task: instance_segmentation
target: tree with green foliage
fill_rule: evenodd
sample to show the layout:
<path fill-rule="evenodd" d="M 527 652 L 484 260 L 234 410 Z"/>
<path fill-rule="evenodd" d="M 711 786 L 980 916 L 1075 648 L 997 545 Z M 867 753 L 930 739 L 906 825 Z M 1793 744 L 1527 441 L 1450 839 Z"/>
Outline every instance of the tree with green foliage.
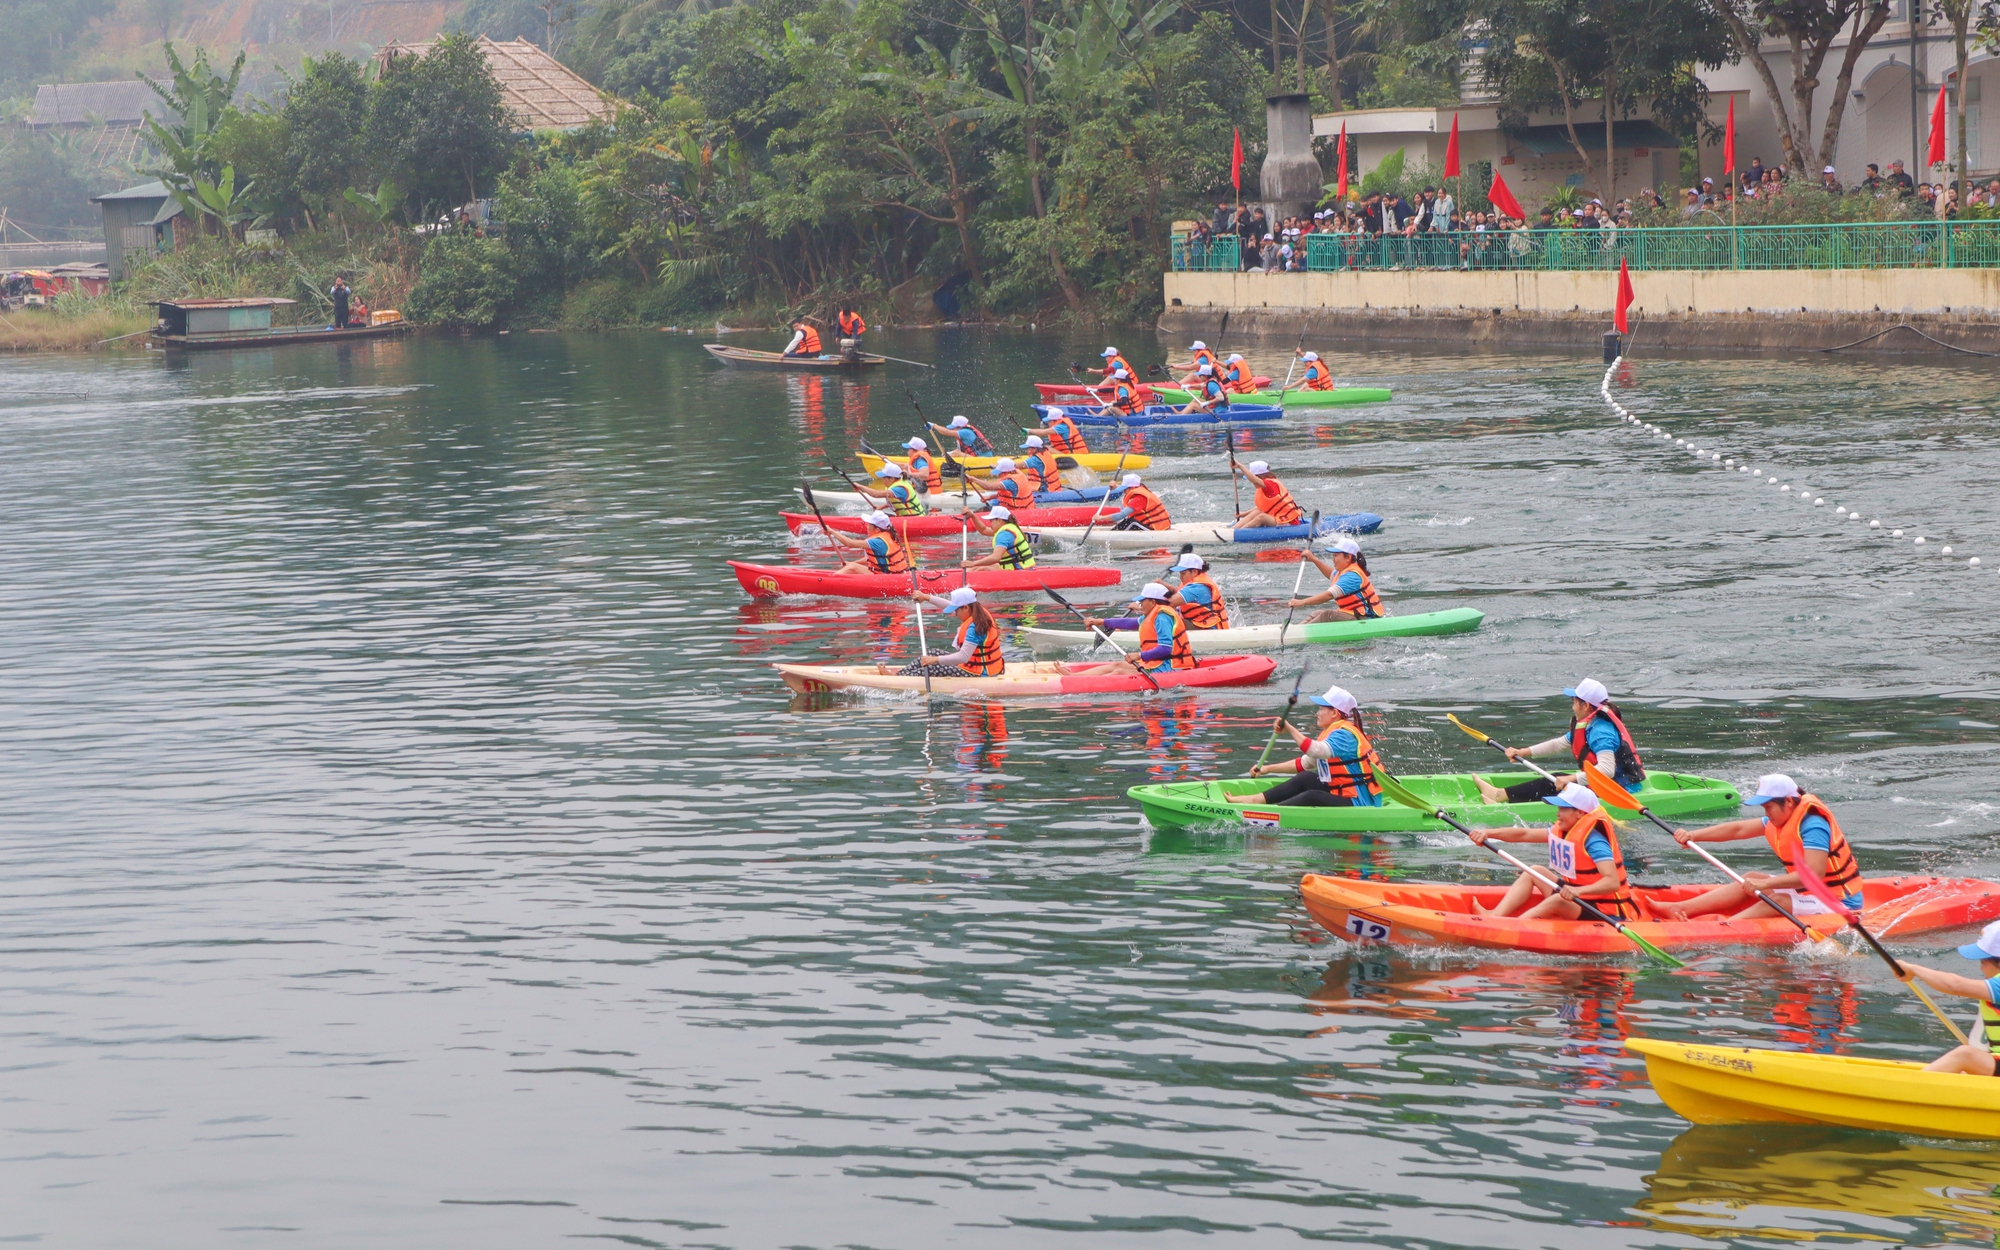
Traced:
<path fill-rule="evenodd" d="M 306 58 L 300 77 L 291 83 L 281 111 L 288 129 L 287 163 L 290 180 L 304 206 L 323 215 L 339 203 L 348 188 L 367 182 L 368 160 L 363 138 L 369 111 L 369 83 L 363 65 L 334 51 L 318 59 Z"/>
<path fill-rule="evenodd" d="M 1856 66 L 1865 49 L 1891 16 L 1890 0 L 1704 0 L 1728 31 L 1738 53 L 1756 71 L 1769 99 L 1788 167 L 1810 174 L 1833 161 Z M 1788 106 L 1764 46 L 1771 40 L 1783 41 L 1791 77 L 1791 102 Z M 1818 95 L 1824 67 L 1835 40 L 1846 40 L 1831 92 L 1822 103 Z M 1821 118 L 1819 142 L 1813 143 L 1814 118 Z M 1914 10 L 1921 0 L 1905 0 Z"/>
<path fill-rule="evenodd" d="M 220 163 L 209 148 L 212 135 L 230 108 L 242 76 L 247 54 L 239 53 L 226 77 L 216 72 L 205 48 L 197 47 L 192 64 L 184 64 L 171 42 L 163 47 L 172 75 L 164 85 L 143 75 L 139 75 L 168 107 L 165 119 L 147 112 L 143 130 L 167 163 L 154 171 L 172 188 L 191 190 L 194 178 L 203 177 L 212 182 L 220 178 Z"/>
<path fill-rule="evenodd" d="M 364 135 L 367 149 L 424 208 L 426 216 L 446 206 L 479 198 L 482 185 L 490 187 L 513 145 L 514 124 L 503 104 L 500 88 L 472 38 L 456 33 L 439 38 L 426 55 L 398 57 L 391 62 L 374 91 Z"/>
<path fill-rule="evenodd" d="M 515 296 L 513 262 L 505 246 L 499 241 L 452 229 L 432 239 L 423 251 L 420 279 L 411 292 L 408 303 L 413 318 L 426 323 L 457 328 L 484 328 L 497 323 L 506 313 Z"/>

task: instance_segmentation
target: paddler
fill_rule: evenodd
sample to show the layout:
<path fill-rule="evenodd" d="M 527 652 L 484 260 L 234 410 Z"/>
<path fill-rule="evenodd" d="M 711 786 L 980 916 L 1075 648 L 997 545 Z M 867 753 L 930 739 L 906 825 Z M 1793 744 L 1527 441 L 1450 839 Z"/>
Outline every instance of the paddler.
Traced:
<path fill-rule="evenodd" d="M 1049 447 L 1056 453 L 1077 456 L 1088 454 L 1088 449 L 1080 428 L 1074 420 L 1066 415 L 1058 408 L 1049 408 L 1048 426 L 1025 430 L 1027 434 L 1041 437 L 1049 441 Z"/>
<path fill-rule="evenodd" d="M 826 535 L 839 546 L 861 550 L 861 558 L 844 563 L 836 572 L 843 573 L 910 573 L 913 564 L 907 542 L 899 539 L 895 532 L 895 520 L 885 512 L 877 509 L 863 518 L 870 529 L 866 537 L 856 538 L 839 531 L 829 530 Z"/>
<path fill-rule="evenodd" d="M 1320 359 L 1317 353 L 1308 351 L 1298 355 L 1305 367 L 1299 389 L 1314 391 L 1329 391 L 1336 388 L 1330 371 Z"/>
<path fill-rule="evenodd" d="M 966 469 L 963 480 L 989 498 L 987 502 L 997 502 L 1014 509 L 1032 508 L 1040 484 L 1011 458 L 1003 457 L 993 463 L 993 476 L 984 477 Z"/>
<path fill-rule="evenodd" d="M 1230 393 L 1217 377 L 1213 365 L 1205 363 L 1197 367 L 1192 377 L 1194 384 L 1191 390 L 1189 402 L 1174 411 L 1181 414 L 1200 412 L 1225 412 L 1230 404 Z M 1189 380 L 1183 379 L 1184 384 Z"/>
<path fill-rule="evenodd" d="M 1186 390 L 1195 380 L 1203 365 L 1209 366 L 1212 372 L 1220 372 L 1220 362 L 1214 352 L 1202 341 L 1196 340 L 1190 346 L 1191 360 L 1184 364 L 1176 363 L 1167 365 L 1168 371 L 1185 370 L 1185 375 L 1180 378 L 1180 386 Z"/>
<path fill-rule="evenodd" d="M 1235 519 L 1234 528 L 1251 528 L 1284 527 L 1303 524 L 1307 515 L 1287 489 L 1272 473 L 1266 461 L 1252 461 L 1248 465 L 1236 464 L 1235 471 L 1243 474 L 1256 491 L 1252 505 Z"/>
<path fill-rule="evenodd" d="M 1247 363 L 1240 354 L 1231 354 L 1224 363 L 1223 372 L 1223 383 L 1234 394 L 1246 394 L 1255 393 L 1256 389 L 1252 374 Z"/>
<path fill-rule="evenodd" d="M 937 459 L 931 455 L 925 439 L 914 437 L 905 442 L 902 447 L 909 452 L 907 474 L 920 490 L 928 493 L 940 491 L 942 483 L 941 472 Z"/>
<path fill-rule="evenodd" d="M 2000 1075 L 2000 919 L 1986 925 L 1977 941 L 1957 948 L 1959 956 L 1977 962 L 1979 977 L 1945 972 L 1899 959 L 1905 973 L 1944 993 L 1977 1001 L 1984 1034 L 1982 1041 L 1959 1046 L 1925 1066 L 1927 1071 L 1992 1076 Z"/>
<path fill-rule="evenodd" d="M 929 422 L 929 428 L 939 434 L 944 441 L 945 448 L 960 455 L 989 454 L 993 453 L 993 446 L 986 438 L 962 413 L 952 417 L 946 427 Z"/>
<path fill-rule="evenodd" d="M 1042 436 L 1029 434 L 1019 448 L 1029 454 L 1020 459 L 1019 466 L 1035 484 L 1037 491 L 1060 491 L 1067 488 L 1057 464 L 1057 456 L 1047 449 Z"/>
<path fill-rule="evenodd" d="M 885 505 L 898 517 L 925 516 L 929 510 L 923 494 L 915 482 L 911 481 L 901 465 L 890 460 L 871 475 L 886 484 L 879 489 L 859 483 L 854 484 L 858 492 L 866 498 Z"/>
<path fill-rule="evenodd" d="M 1031 537 L 1014 521 L 1010 508 L 996 503 L 985 514 L 974 514 L 970 519 L 979 533 L 992 539 L 995 549 L 985 557 L 965 563 L 964 568 L 996 567 L 1017 570 L 1035 568 L 1035 555 Z"/>
<path fill-rule="evenodd" d="M 1146 401 L 1141 397 L 1139 384 L 1135 376 L 1121 366 L 1105 385 L 1096 389 L 1103 403 L 1095 415 L 1107 417 L 1130 416 L 1146 407 Z"/>
<path fill-rule="evenodd" d="M 791 321 L 790 326 L 795 332 L 792 339 L 783 352 L 784 357 L 793 358 L 816 357 L 822 354 L 823 344 L 819 332 L 804 317 Z"/>
<path fill-rule="evenodd" d="M 1137 372 L 1115 347 L 1107 346 L 1101 355 L 1103 362 L 1102 375 L 1107 381 L 1113 378 L 1121 368 L 1129 375 L 1136 378 Z"/>
<path fill-rule="evenodd" d="M 946 598 L 918 592 L 912 595 L 913 600 L 941 611 L 954 613 L 959 622 L 952 653 L 932 655 L 928 662 L 918 662 L 896 671 L 901 675 L 939 677 L 987 677 L 1003 675 L 1005 666 L 1000 647 L 1001 630 L 989 611 L 979 602 L 975 591 L 969 587 L 958 587 Z M 888 672 L 887 666 L 878 665 L 878 671 Z"/>
<path fill-rule="evenodd" d="M 1562 692 L 1571 699 L 1572 722 L 1568 733 L 1525 748 L 1507 748 L 1508 759 L 1570 754 L 1580 768 L 1587 759 L 1628 790 L 1636 790 L 1645 782 L 1645 769 L 1619 710 L 1609 699 L 1607 688 L 1600 681 L 1588 677 Z M 1529 802 L 1556 793 L 1558 785 L 1540 777 L 1503 789 L 1475 776 L 1480 793 L 1488 804 Z M 1581 782 L 1580 773 L 1559 779 L 1565 783 Z"/>
<path fill-rule="evenodd" d="M 1826 914 L 1826 906 L 1802 887 L 1798 873 L 1800 863 L 1825 882 L 1847 907 L 1858 910 L 1863 906 L 1861 873 L 1851 848 L 1829 806 L 1820 798 L 1805 792 L 1786 774 L 1760 776 L 1756 793 L 1743 802 L 1763 809 L 1759 816 L 1674 833 L 1679 845 L 1764 838 L 1783 867 L 1783 873 L 1745 872 L 1743 877 L 1787 906 L 1794 915 Z M 1739 919 L 1770 917 L 1778 914 L 1746 887 L 1731 881 L 1681 904 L 1660 906 L 1659 911 L 1675 920 L 1724 911 Z"/>
<path fill-rule="evenodd" d="M 1117 661 L 1078 670 L 1077 675 L 1104 675 L 1137 669 L 1155 674 L 1170 670 L 1192 669 L 1196 663 L 1185 622 L 1179 613 L 1170 606 L 1171 590 L 1162 582 L 1148 582 L 1142 587 L 1137 601 L 1141 611 L 1136 623 L 1140 648 Z"/>
<path fill-rule="evenodd" d="M 1172 591 L 1167 602 L 1179 614 L 1189 630 L 1227 629 L 1229 625 L 1229 615 L 1222 591 L 1209 574 L 1207 561 L 1198 554 L 1187 552 L 1179 557 L 1172 570 L 1180 578 L 1180 585 Z M 1086 625 L 1111 632 L 1137 630 L 1141 618 L 1136 615 L 1104 618 L 1086 617 Z"/>
<path fill-rule="evenodd" d="M 1324 543 L 1331 560 L 1324 560 L 1307 549 L 1302 557 L 1330 579 L 1329 589 L 1315 594 L 1288 600 L 1288 608 L 1294 609 L 1330 603 L 1334 606 L 1313 613 L 1304 620 L 1308 624 L 1379 618 L 1387 615 L 1371 580 L 1366 561 L 1356 540 L 1349 534 L 1335 534 Z"/>
<path fill-rule="evenodd" d="M 1471 840 L 1483 847 L 1489 841 L 1548 844 L 1548 873 L 1559 885 L 1553 897 L 1533 873 L 1520 873 L 1498 904 L 1490 909 L 1474 902 L 1475 913 L 1487 918 L 1575 919 L 1584 914 L 1576 899 L 1584 899 L 1609 916 L 1620 920 L 1639 919 L 1638 903 L 1631 890 L 1613 822 L 1591 790 L 1573 782 L 1543 800 L 1559 809 L 1552 829 L 1511 828 L 1474 830 Z M 1530 899 L 1539 894 L 1542 900 L 1523 912 Z"/>
<path fill-rule="evenodd" d="M 1127 472 L 1121 480 L 1119 489 L 1123 492 L 1118 502 L 1130 513 L 1111 527 L 1122 531 L 1145 530 L 1163 530 L 1169 528 L 1172 523 L 1166 507 L 1160 497 L 1144 484 L 1139 473 Z"/>
<path fill-rule="evenodd" d="M 1376 776 L 1382 767 L 1379 755 L 1363 730 L 1356 698 L 1337 684 L 1308 699 L 1317 706 L 1317 732 L 1309 737 L 1281 718 L 1277 724 L 1290 733 L 1300 754 L 1295 760 L 1254 766 L 1250 776 L 1257 777 L 1292 771 L 1296 776 L 1258 794 L 1231 796 L 1230 802 L 1240 804 L 1335 807 L 1382 807 L 1381 788 Z"/>

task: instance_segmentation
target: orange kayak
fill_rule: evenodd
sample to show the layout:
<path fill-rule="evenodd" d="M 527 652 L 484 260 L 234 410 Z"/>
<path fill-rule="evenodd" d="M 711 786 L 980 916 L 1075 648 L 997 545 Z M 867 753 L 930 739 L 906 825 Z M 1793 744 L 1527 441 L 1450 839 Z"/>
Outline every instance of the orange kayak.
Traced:
<path fill-rule="evenodd" d="M 1300 883 L 1304 904 L 1317 923 L 1335 934 L 1375 941 L 1505 948 L 1562 954 L 1627 954 L 1633 945 L 1608 925 L 1594 921 L 1488 919 L 1473 911 L 1473 902 L 1492 907 L 1504 894 L 1505 886 L 1478 887 L 1435 883 L 1401 883 L 1307 874 Z M 1969 879 L 1904 876 L 1864 880 L 1864 922 L 1879 935 L 1901 936 L 1981 924 L 2000 916 L 2000 883 Z M 1671 950 L 1716 945 L 1780 945 L 1802 940 L 1792 923 L 1779 917 L 1737 921 L 1717 914 L 1683 921 L 1640 920 L 1627 927 L 1662 948 Z M 1712 887 L 1707 883 L 1636 889 L 1650 905 L 1688 900 Z M 1801 917 L 1810 927 L 1832 934 L 1846 926 L 1831 914 Z"/>

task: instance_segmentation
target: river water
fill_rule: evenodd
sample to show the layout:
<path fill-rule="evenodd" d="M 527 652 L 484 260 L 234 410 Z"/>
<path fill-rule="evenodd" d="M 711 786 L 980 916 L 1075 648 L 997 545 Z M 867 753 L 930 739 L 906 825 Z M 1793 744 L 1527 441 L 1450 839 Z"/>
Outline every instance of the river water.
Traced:
<path fill-rule="evenodd" d="M 1784 769 L 1835 804 L 1869 871 L 2000 874 L 1993 771 L 2000 746 L 2000 465 L 1992 365 L 1825 357 L 1638 361 L 1613 382 L 1632 410 L 1781 478 L 1757 484 L 1610 417 L 1589 359 L 1332 352 L 1341 377 L 1395 387 L 1396 403 L 1238 435 L 1238 451 L 1271 459 L 1308 506 L 1382 513 L 1370 560 L 1398 611 L 1471 604 L 1489 615 L 1477 634 L 1288 652 L 1272 686 L 1189 697 L 1011 705 L 863 697 L 794 706 L 769 661 L 906 657 L 917 641 L 901 606 L 744 599 L 724 559 L 825 560 L 775 519 L 800 473 L 914 429 L 904 379 L 932 417 L 965 410 L 994 431 L 1094 340 L 969 332 L 892 336 L 883 350 L 941 363 L 863 383 L 721 372 L 683 335 L 443 339 L 166 359 L 140 354 L 0 362 L 0 1002 L 6 1034 L 0 1242 L 57 1247 L 534 1247 L 592 1238 L 636 1246 L 1342 1245 L 1524 1247 L 1993 1244 L 2000 1227 L 2000 1148 L 1825 1129 L 1691 1129 L 1656 1099 L 1623 1036 L 1694 1037 L 1888 1057 L 1929 1057 L 1945 1037 L 1874 960 L 1731 949 L 1665 974 L 1626 958 L 1565 960 L 1353 946 L 1315 928 L 1295 891 L 1308 870 L 1499 880 L 1479 851 L 1440 837 L 1345 843 L 1229 833 L 1149 834 L 1122 790 L 1147 779 L 1240 775 L 1300 668 L 1365 700 L 1392 766 L 1415 773 L 1487 763 L 1442 717 L 1453 710 L 1518 743 L 1562 729 L 1561 687 L 1595 674 L 1622 698 L 1653 764 L 1735 780 Z M 1226 514 L 1231 492 L 1216 435 L 1173 431 L 1144 439 L 1166 502 L 1184 520 Z M 1233 552 L 1216 561 L 1239 610 L 1274 621 L 1295 564 Z M 1700 865 L 1640 828 L 1627 841 L 1646 878 L 1701 877 Z M 1957 933 L 1899 943 L 1951 968 Z M 1142 366 L 1168 344 L 1120 334 Z M 1289 342 L 1249 353 L 1281 374 Z M 1021 600 L 1003 618 L 1062 622 Z"/>

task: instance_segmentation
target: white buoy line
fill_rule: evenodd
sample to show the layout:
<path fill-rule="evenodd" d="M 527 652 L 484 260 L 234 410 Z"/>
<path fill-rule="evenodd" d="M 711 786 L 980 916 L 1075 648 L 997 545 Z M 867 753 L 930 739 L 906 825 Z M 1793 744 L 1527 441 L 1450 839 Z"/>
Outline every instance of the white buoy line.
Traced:
<path fill-rule="evenodd" d="M 1822 496 L 1816 495 L 1804 485 L 1781 481 L 1778 476 L 1769 474 L 1770 465 L 1760 469 L 1714 448 L 1699 446 L 1635 415 L 1618 403 L 1612 394 L 1610 385 L 1614 372 L 1623 361 L 1620 355 L 1606 370 L 1599 390 L 1607 405 L 1625 422 L 1653 437 L 1670 443 L 1711 467 L 1749 477 L 1751 485 L 1777 489 L 1778 496 L 1794 498 L 1813 507 L 1825 507 L 1829 502 Z M 1956 562 L 1959 558 L 1951 545 L 1932 545 L 1924 534 L 1916 534 L 1912 543 L 1922 555 L 1933 551 Z M 1862 511 L 1834 503 L 1834 514 L 1852 522 L 1863 522 Z M 1983 564 L 1979 556 L 1963 557 L 1966 568 L 1977 570 Z M 1872 531 L 1883 529 L 1880 517 L 1868 517 L 1865 528 Z M 1899 540 L 1905 538 L 1905 530 L 1891 527 L 1887 536 Z"/>

